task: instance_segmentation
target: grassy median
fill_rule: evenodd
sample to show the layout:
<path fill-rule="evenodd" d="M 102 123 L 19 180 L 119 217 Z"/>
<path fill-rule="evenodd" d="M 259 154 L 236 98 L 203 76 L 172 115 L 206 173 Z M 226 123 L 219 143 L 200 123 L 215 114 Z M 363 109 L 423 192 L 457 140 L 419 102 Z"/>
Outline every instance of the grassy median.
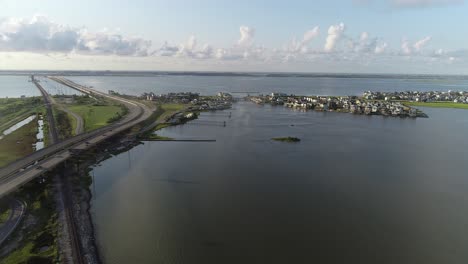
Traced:
<path fill-rule="evenodd" d="M 93 104 L 89 105 L 76 105 L 68 106 L 68 109 L 74 112 L 82 117 L 84 122 L 84 129 L 86 132 L 94 130 L 107 125 L 114 119 L 115 121 L 116 117 L 123 116 L 124 111 L 121 106 L 117 105 L 108 105 Z"/>

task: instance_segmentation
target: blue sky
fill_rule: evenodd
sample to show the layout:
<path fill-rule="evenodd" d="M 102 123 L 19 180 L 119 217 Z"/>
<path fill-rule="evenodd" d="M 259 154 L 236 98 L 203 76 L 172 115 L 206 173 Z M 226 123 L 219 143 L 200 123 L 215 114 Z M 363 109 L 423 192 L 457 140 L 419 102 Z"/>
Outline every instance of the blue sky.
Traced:
<path fill-rule="evenodd" d="M 399 73 L 441 73 L 464 74 L 468 69 L 468 32 L 464 25 L 468 24 L 468 4 L 462 0 L 384 0 L 272 1 L 260 0 L 218 1 L 210 0 L 200 1 L 86 0 L 76 1 L 40 0 L 0 0 L 0 69 L 146 70 L 194 70 L 261 71 Z"/>

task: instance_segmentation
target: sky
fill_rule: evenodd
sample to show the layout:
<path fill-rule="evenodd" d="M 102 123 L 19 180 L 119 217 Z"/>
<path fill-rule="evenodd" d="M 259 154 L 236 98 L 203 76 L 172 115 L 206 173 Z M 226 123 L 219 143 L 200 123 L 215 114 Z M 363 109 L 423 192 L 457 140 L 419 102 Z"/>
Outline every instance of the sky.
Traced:
<path fill-rule="evenodd" d="M 61 70 L 192 71 L 291 72 L 455 74 L 468 74 L 468 0 L 292 0 L 288 1 L 264 0 L 170 0 L 85 0 L 75 1 L 53 0 L 0 0 L 0 70 Z"/>

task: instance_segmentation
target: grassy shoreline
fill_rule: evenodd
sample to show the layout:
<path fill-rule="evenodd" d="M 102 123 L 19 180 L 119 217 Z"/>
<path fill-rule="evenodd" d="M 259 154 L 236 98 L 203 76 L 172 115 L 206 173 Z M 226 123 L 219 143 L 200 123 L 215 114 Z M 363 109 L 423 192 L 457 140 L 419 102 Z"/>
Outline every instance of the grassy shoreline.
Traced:
<path fill-rule="evenodd" d="M 405 105 L 409 106 L 422 107 L 440 108 L 444 108 L 463 109 L 468 109 L 468 104 L 459 103 L 449 102 L 417 102 L 403 101 L 402 103 Z"/>
<path fill-rule="evenodd" d="M 186 105 L 182 104 L 174 104 L 161 104 L 157 105 L 157 110 L 154 112 L 153 117 L 150 118 L 149 122 L 156 125 L 150 130 L 140 137 L 143 139 L 164 140 L 173 140 L 172 138 L 160 136 L 155 133 L 157 131 L 163 128 L 167 127 L 172 126 L 172 124 L 163 122 L 165 119 L 174 114 L 182 111 L 186 109 Z"/>

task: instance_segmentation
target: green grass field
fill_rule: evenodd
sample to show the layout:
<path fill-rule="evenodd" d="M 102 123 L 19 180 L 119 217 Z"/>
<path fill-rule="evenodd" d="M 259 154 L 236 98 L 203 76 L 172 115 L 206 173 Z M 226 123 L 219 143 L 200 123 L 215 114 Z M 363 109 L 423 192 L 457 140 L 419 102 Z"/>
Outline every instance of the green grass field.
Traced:
<path fill-rule="evenodd" d="M 35 113 L 44 111 L 43 102 L 40 97 L 32 97 L 30 98 L 0 98 L 0 133 L 19 122 L 31 115 Z"/>
<path fill-rule="evenodd" d="M 22 238 L 15 249 L 9 254 L 0 260 L 0 264 L 33 263 L 58 263 L 58 249 L 57 244 L 58 226 L 56 208 L 53 189 L 54 187 L 50 176 L 43 182 L 33 181 L 25 185 L 17 194 L 20 199 L 26 202 L 28 206 L 26 212 L 26 218 L 34 224 L 23 224 L 28 221 L 23 221 L 18 228 L 12 235 L 14 240 L 19 237 Z"/>
<path fill-rule="evenodd" d="M 74 116 L 67 113 L 68 119 L 70 120 L 71 124 L 71 132 L 72 136 L 75 136 L 75 133 L 77 125 L 77 121 L 75 117 Z"/>
<path fill-rule="evenodd" d="M 33 152 L 33 145 L 36 141 L 37 127 L 37 121 L 33 119 L 33 121 L 10 134 L 5 136 L 4 138 L 0 140 L 0 168 L 8 164 Z"/>
<path fill-rule="evenodd" d="M 122 113 L 123 109 L 119 106 L 115 105 L 74 105 L 72 106 L 68 106 L 69 109 L 82 117 L 84 121 L 84 128 L 86 132 L 94 130 L 109 124 L 109 120 L 115 117 L 118 113 Z"/>
<path fill-rule="evenodd" d="M 72 116 L 65 112 L 54 106 L 53 109 L 53 113 L 55 121 L 55 124 L 57 128 L 59 136 L 60 139 L 63 140 L 72 136 L 73 136 L 74 130 L 74 125 L 76 128 L 76 122 L 72 117 Z"/>
<path fill-rule="evenodd" d="M 159 121 L 163 121 L 164 120 L 168 117 L 180 111 L 181 111 L 188 107 L 187 106 L 186 104 L 163 104 L 159 106 L 158 106 L 162 111 L 161 115 L 159 116 L 157 120 Z"/>
<path fill-rule="evenodd" d="M 439 108 L 449 108 L 464 109 L 468 109 L 468 104 L 457 103 L 451 102 L 427 102 L 429 103 L 421 102 L 403 102 L 403 104 L 410 106 L 428 107 Z"/>

